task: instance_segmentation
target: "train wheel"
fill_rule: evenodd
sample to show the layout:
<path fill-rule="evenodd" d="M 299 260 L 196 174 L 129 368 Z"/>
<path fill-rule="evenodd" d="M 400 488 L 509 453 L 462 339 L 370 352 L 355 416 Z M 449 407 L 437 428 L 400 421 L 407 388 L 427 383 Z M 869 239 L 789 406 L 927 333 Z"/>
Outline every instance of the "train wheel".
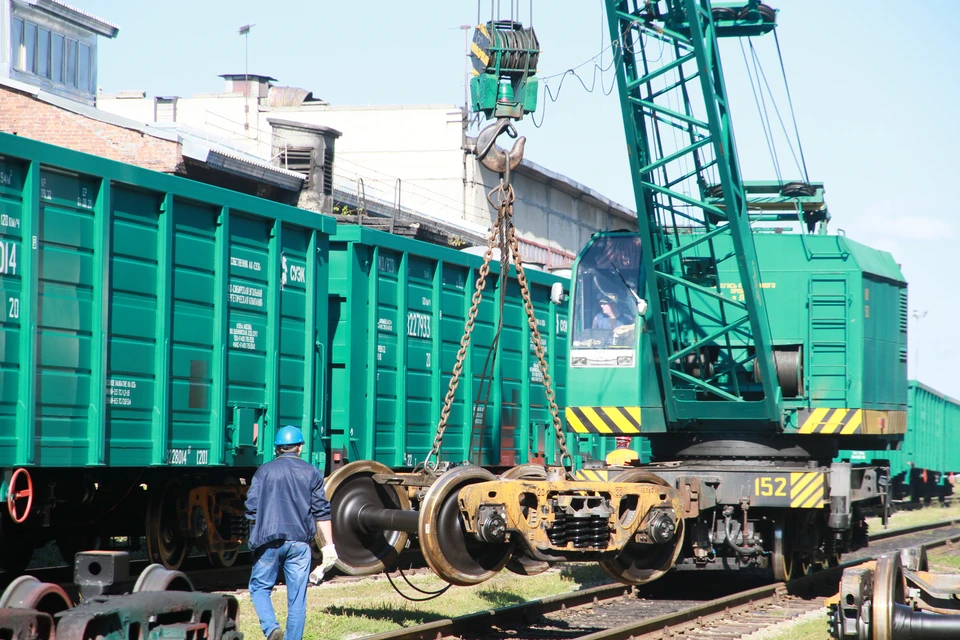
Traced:
<path fill-rule="evenodd" d="M 771 563 L 774 579 L 779 582 L 787 582 L 794 577 L 794 555 L 792 545 L 790 541 L 790 532 L 786 525 L 786 516 L 782 516 L 775 521 L 773 528 L 773 546 L 771 558 Z"/>
<path fill-rule="evenodd" d="M 541 574 L 551 567 L 550 563 L 534 559 L 524 555 L 515 555 L 505 564 L 505 569 L 519 575 L 530 576 Z M 545 466 L 534 464 L 524 464 L 512 468 L 501 474 L 500 479 L 514 479 L 540 481 L 546 481 L 547 472 Z"/>
<path fill-rule="evenodd" d="M 63 589 L 58 585 L 50 583 L 44 583 L 32 576 L 20 576 L 13 581 L 3 592 L 0 598 L 0 608 L 32 609 L 46 613 L 52 616 L 56 614 L 71 608 L 71 601 Z"/>
<path fill-rule="evenodd" d="M 144 569 L 139 576 L 133 588 L 133 593 L 145 592 L 176 591 L 193 592 L 194 588 L 192 582 L 186 575 L 179 571 L 169 570 L 158 564 L 151 564 Z"/>
<path fill-rule="evenodd" d="M 676 524 L 676 531 L 672 544 L 651 545 L 629 542 L 615 559 L 601 561 L 600 566 L 614 579 L 624 584 L 636 585 L 648 583 L 659 578 L 673 567 L 682 548 L 684 536 L 684 522 L 681 517 Z M 630 469 L 622 472 L 610 480 L 614 482 L 643 482 L 669 487 L 668 483 L 660 477 L 638 469 Z M 682 508 L 676 508 L 677 512 L 682 514 Z"/>
<path fill-rule="evenodd" d="M 838 567 L 842 562 L 840 553 L 834 553 L 827 557 L 822 563 L 823 569 Z"/>
<path fill-rule="evenodd" d="M 380 463 L 369 461 L 357 461 L 343 466 L 325 480 L 325 488 L 333 516 L 331 524 L 339 558 L 336 567 L 345 574 L 358 576 L 375 574 L 391 568 L 406 545 L 409 534 L 402 531 L 390 530 L 368 531 L 361 526 L 355 516 L 365 507 L 376 507 L 386 509 L 410 510 L 411 504 L 405 488 L 395 485 L 378 484 L 372 477 L 376 474 L 391 474 L 391 469 Z"/>
<path fill-rule="evenodd" d="M 238 549 L 228 551 L 208 552 L 207 555 L 208 559 L 212 566 L 219 568 L 231 568 L 235 563 L 238 556 Z"/>
<path fill-rule="evenodd" d="M 874 575 L 872 608 L 872 622 L 871 629 L 874 640 L 892 640 L 894 636 L 894 610 L 896 604 L 903 604 L 905 600 L 906 586 L 899 553 L 881 556 L 877 561 Z"/>
<path fill-rule="evenodd" d="M 161 488 L 157 487 L 151 488 L 145 523 L 145 537 L 148 556 L 151 562 L 158 563 L 171 570 L 179 569 L 190 549 L 190 543 L 181 533 L 177 511 L 177 501 L 182 492 L 180 483 L 174 480 L 169 482 Z"/>
<path fill-rule="evenodd" d="M 500 544 L 481 542 L 463 529 L 458 497 L 460 490 L 468 485 L 496 480 L 495 476 L 483 468 L 472 466 L 464 466 L 445 473 L 429 488 L 420 507 L 419 536 L 421 550 L 428 565 L 440 577 L 449 583 L 461 586 L 470 586 L 484 582 L 500 572 L 512 556 L 515 544 L 512 539 Z"/>

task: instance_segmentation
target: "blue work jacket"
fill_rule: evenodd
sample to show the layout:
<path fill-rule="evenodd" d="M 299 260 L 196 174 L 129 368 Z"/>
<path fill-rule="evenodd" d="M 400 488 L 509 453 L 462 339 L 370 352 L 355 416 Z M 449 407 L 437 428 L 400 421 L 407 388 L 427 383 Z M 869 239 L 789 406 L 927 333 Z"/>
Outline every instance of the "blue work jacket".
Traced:
<path fill-rule="evenodd" d="M 322 472 L 292 453 L 286 453 L 258 468 L 252 480 L 245 502 L 247 519 L 252 521 L 249 543 L 251 550 L 277 540 L 310 542 L 316 533 L 315 521 L 330 521 L 330 505 L 324 489 Z"/>

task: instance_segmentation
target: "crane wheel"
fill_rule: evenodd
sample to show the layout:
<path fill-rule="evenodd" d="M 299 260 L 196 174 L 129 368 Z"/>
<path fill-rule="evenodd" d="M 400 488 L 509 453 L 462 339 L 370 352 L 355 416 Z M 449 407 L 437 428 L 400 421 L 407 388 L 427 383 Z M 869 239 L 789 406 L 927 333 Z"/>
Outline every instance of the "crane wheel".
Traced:
<path fill-rule="evenodd" d="M 481 542 L 463 529 L 458 497 L 461 489 L 471 484 L 486 482 L 497 479 L 491 472 L 477 466 L 462 466 L 445 473 L 428 490 L 420 506 L 419 537 L 421 550 L 426 562 L 438 576 L 449 583 L 461 586 L 470 586 L 484 582 L 501 571 L 513 555 L 515 544 L 512 540 L 499 544 Z"/>

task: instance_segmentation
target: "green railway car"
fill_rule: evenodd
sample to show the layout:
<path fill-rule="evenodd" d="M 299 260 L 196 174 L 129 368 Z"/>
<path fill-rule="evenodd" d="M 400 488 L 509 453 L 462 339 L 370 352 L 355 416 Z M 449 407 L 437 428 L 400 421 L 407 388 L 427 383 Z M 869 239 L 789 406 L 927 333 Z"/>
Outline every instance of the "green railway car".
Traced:
<path fill-rule="evenodd" d="M 482 259 L 477 256 L 360 227 L 340 225 L 330 245 L 330 432 L 325 435 L 332 455 L 331 468 L 356 460 L 374 460 L 393 468 L 412 468 L 423 461 L 432 444 L 458 351 Z M 502 315 L 499 308 L 499 261 L 491 267 L 444 436 L 440 459 L 453 462 L 467 461 L 489 467 L 508 467 L 537 460 L 554 461 L 555 436 L 517 279 L 509 278 Z M 566 305 L 555 305 L 550 296 L 553 283 L 569 284 L 566 279 L 531 269 L 525 270 L 559 405 L 563 407 L 566 396 L 566 344 L 568 333 Z M 568 436 L 572 449 L 593 458 L 603 458 L 612 444 L 606 439 Z M 494 352 L 490 354 L 496 327 L 502 319 L 503 330 Z"/>
<path fill-rule="evenodd" d="M 282 424 L 308 425 L 306 455 L 320 461 L 322 414 L 317 388 L 324 380 L 320 327 L 327 327 L 327 243 L 336 226 L 331 218 L 173 176 L 161 174 L 0 133 L 0 290 L 4 307 L 0 329 L 0 468 L 5 470 L 2 496 L 9 506 L 0 517 L 0 562 L 12 569 L 24 564 L 34 546 L 55 538 L 65 557 L 106 532 L 137 539 L 144 534 L 151 559 L 176 567 L 193 543 L 205 550 L 215 564 L 231 564 L 244 534 L 241 482 L 273 454 L 273 433 Z"/>
<path fill-rule="evenodd" d="M 960 401 L 945 395 L 915 380 L 910 380 L 908 390 L 907 431 L 900 449 L 888 451 L 864 450 L 841 450 L 837 459 L 860 464 L 882 459 L 890 464 L 891 488 L 894 498 L 918 500 L 952 494 L 952 485 L 949 481 L 950 474 L 960 474 L 960 449 L 951 445 L 956 437 L 960 435 Z"/>

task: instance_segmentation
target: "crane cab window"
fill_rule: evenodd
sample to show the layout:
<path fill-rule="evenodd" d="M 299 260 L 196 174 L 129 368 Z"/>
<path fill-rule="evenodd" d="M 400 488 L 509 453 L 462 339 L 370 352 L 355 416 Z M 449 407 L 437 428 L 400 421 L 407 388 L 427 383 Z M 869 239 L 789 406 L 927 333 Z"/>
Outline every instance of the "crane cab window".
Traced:
<path fill-rule="evenodd" d="M 642 254 L 640 238 L 633 234 L 616 234 L 599 237 L 587 248 L 580 258 L 575 279 L 575 290 L 573 347 L 580 349 L 633 348 L 637 317 L 637 300 L 642 298 L 643 275 L 642 270 Z"/>

